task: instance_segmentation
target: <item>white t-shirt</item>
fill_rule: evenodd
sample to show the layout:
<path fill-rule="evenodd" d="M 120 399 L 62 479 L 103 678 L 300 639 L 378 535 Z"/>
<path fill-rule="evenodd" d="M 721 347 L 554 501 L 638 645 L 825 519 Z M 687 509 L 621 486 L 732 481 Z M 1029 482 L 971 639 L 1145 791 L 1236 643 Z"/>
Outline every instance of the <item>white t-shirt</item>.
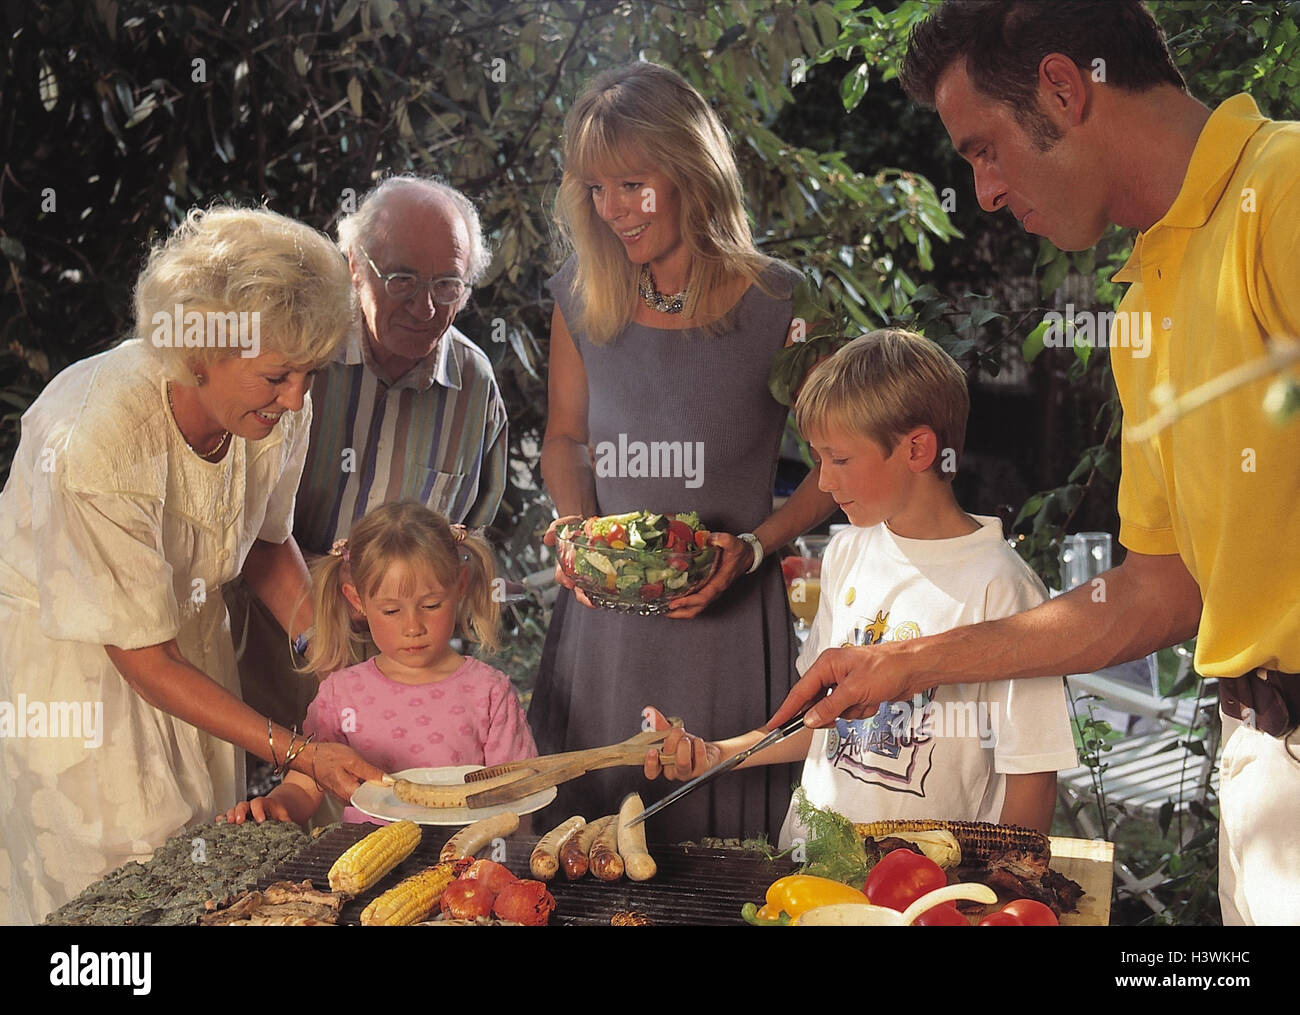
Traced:
<path fill-rule="evenodd" d="M 837 720 L 834 728 L 816 731 L 803 769 L 802 786 L 813 805 L 832 809 L 857 822 L 902 818 L 999 821 L 1008 775 L 1054 771 L 1076 767 L 1077 761 L 1061 677 L 1041 678 L 941 686 L 908 702 L 885 703 L 871 720 Z M 976 517 L 982 528 L 968 535 L 939 541 L 898 537 L 883 524 L 870 528 L 850 527 L 831 538 L 823 558 L 820 600 L 813 627 L 796 664 L 802 674 L 826 647 L 870 645 L 940 633 L 956 627 L 1009 616 L 1042 603 L 1048 594 L 1033 572 L 1005 542 L 997 518 Z M 808 832 L 796 822 L 793 802 L 779 838 L 783 848 Z"/>

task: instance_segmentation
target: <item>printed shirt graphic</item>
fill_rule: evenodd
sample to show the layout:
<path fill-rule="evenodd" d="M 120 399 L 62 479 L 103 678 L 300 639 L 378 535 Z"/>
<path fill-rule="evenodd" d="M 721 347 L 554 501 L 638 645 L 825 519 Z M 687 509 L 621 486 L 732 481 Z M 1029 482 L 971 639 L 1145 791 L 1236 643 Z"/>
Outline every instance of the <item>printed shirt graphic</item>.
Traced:
<path fill-rule="evenodd" d="M 896 792 L 905 792 L 924 797 L 926 780 L 933 767 L 934 732 L 927 720 L 935 689 L 930 690 L 908 702 L 884 702 L 869 720 L 840 720 L 825 735 L 825 757 L 830 764 L 847 777 Z M 873 645 L 888 640 L 903 640 L 924 634 L 913 620 L 903 621 L 893 628 L 886 610 L 877 610 L 872 617 L 862 613 L 854 623 L 851 636 L 844 645 Z"/>
<path fill-rule="evenodd" d="M 1059 677 L 938 686 L 909 700 L 884 703 L 871 719 L 843 720 L 814 736 L 801 781 L 812 804 L 833 809 L 856 821 L 908 818 L 997 821 L 1001 814 L 1007 774 L 1055 771 L 1077 765 L 1062 682 Z M 1040 604 L 1047 596 L 1039 580 L 1002 538 L 998 519 L 977 517 L 981 529 L 966 536 L 935 541 L 899 538 L 885 526 L 846 529 L 830 541 L 823 559 L 819 608 L 797 664 L 804 673 L 823 649 L 846 645 L 870 646 L 943 632 L 962 625 L 1008 616 Z M 807 832 L 796 823 L 792 804 L 779 840 L 783 847 Z"/>

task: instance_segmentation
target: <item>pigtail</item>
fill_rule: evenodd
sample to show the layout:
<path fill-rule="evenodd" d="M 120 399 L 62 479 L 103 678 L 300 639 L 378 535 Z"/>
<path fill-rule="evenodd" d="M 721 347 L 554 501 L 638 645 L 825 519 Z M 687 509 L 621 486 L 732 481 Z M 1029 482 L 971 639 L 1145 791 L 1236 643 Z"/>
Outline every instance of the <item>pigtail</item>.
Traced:
<path fill-rule="evenodd" d="M 330 553 L 314 561 L 310 567 L 313 585 L 314 631 L 307 649 L 307 663 L 298 669 L 303 672 L 331 673 L 355 663 L 354 644 L 361 643 L 353 631 L 350 607 L 342 591 L 343 581 L 349 580 L 347 559 L 343 555 Z"/>
<path fill-rule="evenodd" d="M 484 537 L 466 530 L 457 545 L 468 573 L 466 588 L 460 600 L 458 618 L 462 633 L 480 644 L 488 654 L 493 653 L 499 648 L 500 606 L 496 595 L 495 558 L 491 546 Z"/>

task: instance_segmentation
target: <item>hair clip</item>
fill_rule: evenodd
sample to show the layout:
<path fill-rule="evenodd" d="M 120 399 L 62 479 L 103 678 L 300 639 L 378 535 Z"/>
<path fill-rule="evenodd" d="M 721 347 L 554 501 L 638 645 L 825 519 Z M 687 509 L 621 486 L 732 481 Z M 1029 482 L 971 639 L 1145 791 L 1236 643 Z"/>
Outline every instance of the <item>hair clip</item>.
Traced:
<path fill-rule="evenodd" d="M 468 531 L 466 525 L 455 523 L 450 525 L 451 530 L 454 538 L 458 543 L 463 543 L 466 537 Z"/>
<path fill-rule="evenodd" d="M 330 550 L 330 554 L 334 556 L 341 556 L 346 564 L 350 561 L 350 556 L 347 538 L 339 538 L 334 541 Z"/>

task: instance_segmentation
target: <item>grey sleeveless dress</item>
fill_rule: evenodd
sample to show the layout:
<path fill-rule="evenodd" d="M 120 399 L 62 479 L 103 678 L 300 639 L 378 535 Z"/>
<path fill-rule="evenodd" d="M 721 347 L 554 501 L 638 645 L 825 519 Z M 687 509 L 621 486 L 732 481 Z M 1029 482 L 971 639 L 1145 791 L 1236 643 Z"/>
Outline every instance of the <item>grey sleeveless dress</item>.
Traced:
<path fill-rule="evenodd" d="M 708 529 L 735 534 L 754 530 L 771 512 L 773 486 L 786 411 L 769 393 L 766 380 L 773 357 L 784 345 L 792 314 L 789 292 L 801 276 L 787 265 L 773 266 L 764 282 L 780 299 L 752 285 L 730 316 L 723 334 L 659 329 L 633 322 L 614 342 L 600 347 L 589 342 L 578 325 L 580 300 L 571 293 L 576 260 L 572 258 L 548 282 L 585 364 L 589 391 L 589 437 L 596 454 L 606 458 L 595 479 L 599 513 L 697 511 Z M 793 685 L 797 648 L 778 561 L 773 553 L 754 574 L 740 577 L 697 618 L 638 617 L 583 606 L 563 589 L 552 617 L 528 716 L 541 752 L 547 754 L 615 743 L 641 730 L 641 708 L 650 704 L 685 719 L 687 729 L 709 740 L 728 738 L 756 728 L 768 719 Z M 782 765 L 726 775 L 649 820 L 648 835 L 651 842 L 676 842 L 704 837 L 767 834 L 775 844 L 798 773 L 797 765 Z M 679 784 L 660 780 L 648 783 L 639 770 L 627 767 L 591 773 L 559 787 L 559 796 L 538 824 L 580 813 L 591 819 L 614 811 L 625 794 L 636 789 L 649 804 Z M 703 452 L 692 475 L 650 477 L 625 475 L 636 468 L 609 469 L 620 462 L 620 440 L 629 449 L 636 442 L 679 441 Z"/>

